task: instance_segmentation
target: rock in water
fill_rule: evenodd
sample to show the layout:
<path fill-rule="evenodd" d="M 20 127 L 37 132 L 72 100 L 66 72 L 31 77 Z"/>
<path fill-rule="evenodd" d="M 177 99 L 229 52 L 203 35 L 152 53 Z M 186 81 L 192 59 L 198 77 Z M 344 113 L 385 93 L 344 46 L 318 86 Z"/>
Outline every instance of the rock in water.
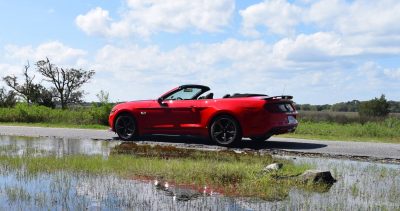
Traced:
<path fill-rule="evenodd" d="M 274 171 L 278 170 L 282 168 L 283 164 L 279 163 L 275 163 L 271 164 L 265 167 L 263 170 L 267 172 Z"/>
<path fill-rule="evenodd" d="M 330 171 L 311 170 L 306 170 L 304 173 L 299 176 L 302 181 L 306 183 L 319 183 L 328 184 L 332 184 L 336 182 L 336 179 L 334 179 Z"/>

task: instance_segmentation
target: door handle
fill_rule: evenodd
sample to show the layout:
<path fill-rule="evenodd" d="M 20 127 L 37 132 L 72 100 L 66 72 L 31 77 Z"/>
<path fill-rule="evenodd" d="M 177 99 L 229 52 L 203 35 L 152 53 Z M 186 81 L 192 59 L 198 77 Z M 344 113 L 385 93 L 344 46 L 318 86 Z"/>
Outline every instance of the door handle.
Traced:
<path fill-rule="evenodd" d="M 195 106 L 190 106 L 190 107 L 193 113 L 194 112 L 195 112 L 197 107 Z"/>

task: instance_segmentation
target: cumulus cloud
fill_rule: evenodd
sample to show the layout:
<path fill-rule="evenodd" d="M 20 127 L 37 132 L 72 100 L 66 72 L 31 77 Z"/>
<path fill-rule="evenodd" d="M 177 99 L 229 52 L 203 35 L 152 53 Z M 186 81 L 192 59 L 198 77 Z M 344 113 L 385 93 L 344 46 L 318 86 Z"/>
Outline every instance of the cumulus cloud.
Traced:
<path fill-rule="evenodd" d="M 75 18 L 76 25 L 88 35 L 99 35 L 113 38 L 134 37 L 138 44 L 133 44 L 124 38 L 122 43 L 106 38 L 104 46 L 97 50 L 94 58 L 86 59 L 87 51 L 70 47 L 60 42 L 48 42 L 35 47 L 8 45 L 4 51 L 5 59 L 15 63 L 3 64 L 0 60 L 0 69 L 9 73 L 21 69 L 27 59 L 33 61 L 47 56 L 54 59 L 55 63 L 79 66 L 92 64 L 97 73 L 94 79 L 88 86 L 92 93 L 97 93 L 100 89 L 108 90 L 115 100 L 124 100 L 154 98 L 168 89 L 183 83 L 198 83 L 212 86 L 217 97 L 227 93 L 240 92 L 257 92 L 271 94 L 292 94 L 301 102 L 313 103 L 326 102 L 330 103 L 357 98 L 362 95 L 373 97 L 391 90 L 397 90 L 400 72 L 394 61 L 400 54 L 400 25 L 395 22 L 400 19 L 399 2 L 394 0 L 371 1 L 355 0 L 263 0 L 239 11 L 237 15 L 242 17 L 239 29 L 245 36 L 235 40 L 231 34 L 223 34 L 213 39 L 218 41 L 211 42 L 207 36 L 206 43 L 199 43 L 187 34 L 178 34 L 179 32 L 212 33 L 238 26 L 234 25 L 229 26 L 235 11 L 234 0 L 210 1 L 212 0 L 190 1 L 125 0 L 124 8 L 115 17 L 112 12 L 102 8 L 96 7 Z M 146 39 L 160 32 L 174 33 L 184 38 L 187 44 L 177 46 L 161 44 L 156 41 L 142 42 L 138 37 Z M 392 68 L 386 68 L 385 61 Z"/>
<path fill-rule="evenodd" d="M 332 33 L 322 32 L 318 32 L 310 35 L 301 34 L 293 38 L 285 38 L 277 42 L 274 46 L 274 54 L 280 57 L 291 60 L 295 60 L 301 62 L 310 62 L 312 61 L 317 62 L 337 59 L 341 57 L 347 56 L 351 56 L 356 55 L 361 53 L 361 49 L 348 43 L 342 39 L 339 35 Z"/>
<path fill-rule="evenodd" d="M 348 6 L 346 2 L 341 0 L 322 0 L 318 1 L 313 2 L 315 3 L 310 4 L 308 8 L 304 8 L 304 17 L 302 21 L 316 23 L 318 26 L 323 27 L 327 27 L 335 24 L 344 14 L 347 10 Z"/>
<path fill-rule="evenodd" d="M 99 7 L 95 7 L 97 8 L 91 10 L 86 14 L 77 16 L 75 21 L 78 27 L 80 28 L 86 33 L 90 35 L 103 34 L 109 34 L 109 27 L 111 20 L 110 16 L 108 11 L 103 9 Z"/>
<path fill-rule="evenodd" d="M 400 83 L 400 68 L 397 69 L 384 69 L 384 74 L 390 78 L 392 79 L 399 80 Z"/>
<path fill-rule="evenodd" d="M 243 71 L 252 70 L 256 70 L 263 66 L 259 65 L 264 63 L 268 60 L 270 49 L 264 42 L 258 41 L 240 41 L 229 39 L 220 43 L 208 44 L 194 44 L 186 46 L 181 46 L 169 51 L 162 51 L 156 46 L 141 47 L 137 46 L 119 47 L 108 45 L 99 50 L 96 58 L 96 62 L 100 70 L 109 71 L 113 72 L 115 76 L 122 80 L 130 80 L 129 78 L 140 77 L 145 80 L 164 79 L 173 82 L 177 82 L 185 78 L 191 82 L 201 80 L 205 82 L 211 82 L 225 77 L 232 74 L 238 74 Z M 224 71 L 228 69 L 233 71 Z"/>
<path fill-rule="evenodd" d="M 111 37 L 115 36 L 120 37 L 134 35 L 138 35 L 143 37 L 147 37 L 157 32 L 177 32 L 190 29 L 207 32 L 216 32 L 220 31 L 229 24 L 233 14 L 235 6 L 234 0 L 227 0 L 215 1 L 211 0 L 193 1 L 178 0 L 172 1 L 144 0 L 146 1 L 130 0 L 126 0 L 127 8 L 121 15 L 120 19 L 116 21 L 112 20 L 108 11 L 98 7 L 89 11 L 88 13 L 78 16 L 75 21 L 78 27 L 86 33 L 90 35 L 98 34 Z"/>
<path fill-rule="evenodd" d="M 351 1 L 341 0 L 322 0 L 314 1 L 304 4 L 300 4 L 297 2 L 290 2 L 287 0 L 264 0 L 264 2 L 258 3 L 250 6 L 239 12 L 243 19 L 242 24 L 242 32 L 246 35 L 260 35 L 259 28 L 265 27 L 269 32 L 280 35 L 287 35 L 293 33 L 300 24 L 311 25 L 323 30 L 332 30 L 343 35 L 357 35 L 361 34 L 378 36 L 385 35 L 398 35 L 400 31 L 400 25 L 397 23 L 400 18 L 400 2 L 396 0 L 370 1 L 358 0 Z"/>
<path fill-rule="evenodd" d="M 257 26 L 262 26 L 266 27 L 269 32 L 282 35 L 287 35 L 294 34 L 295 30 L 294 27 L 299 23 L 301 19 L 302 9 L 294 4 L 289 3 L 285 0 L 264 0 L 266 1 L 256 4 L 252 5 L 245 9 L 239 12 L 243 19 L 242 27 L 242 31 L 245 35 L 254 36 L 260 36 L 260 32 L 257 30 Z"/>
<path fill-rule="evenodd" d="M 7 45 L 0 51 L 4 57 L 0 59 L 0 78 L 10 75 L 14 75 L 19 76 L 21 75 L 25 65 L 29 62 L 31 67 L 32 72 L 30 74 L 36 75 L 35 79 L 37 82 L 41 81 L 42 77 L 34 71 L 34 66 L 35 62 L 44 59 L 49 58 L 52 62 L 58 66 L 65 67 L 88 68 L 88 63 L 85 57 L 86 57 L 87 52 L 83 50 L 70 47 L 58 41 L 54 41 L 41 44 L 35 47 L 30 45 L 26 46 L 11 45 Z M 0 79 L 0 87 L 3 85 Z"/>
<path fill-rule="evenodd" d="M 20 74 L 22 72 L 23 68 L 23 66 L 12 64 L 4 63 L 0 63 L 0 78 L 2 78 L 9 75 L 13 75 Z M 2 87 L 1 85 L 0 87 Z"/>
<path fill-rule="evenodd" d="M 5 52 L 6 58 L 15 60 L 15 61 L 20 63 L 28 60 L 32 61 L 36 61 L 44 59 L 47 57 L 53 62 L 57 64 L 77 64 L 83 62 L 83 57 L 88 53 L 81 49 L 74 48 L 67 46 L 62 43 L 58 41 L 53 41 L 51 42 L 43 43 L 36 47 L 30 46 L 25 46 L 9 45 L 5 46 Z"/>
<path fill-rule="evenodd" d="M 312 64 L 301 64 L 301 61 L 290 60 L 283 55 L 275 52 L 277 47 L 260 40 L 248 41 L 243 41 L 232 39 L 228 39 L 217 43 L 205 44 L 200 43 L 176 47 L 166 52 L 155 46 L 140 47 L 135 45 L 121 47 L 108 45 L 99 50 L 94 63 L 96 63 L 95 69 L 101 74 L 107 75 L 108 80 L 120 82 L 111 89 L 113 96 L 117 96 L 121 99 L 129 99 L 128 95 L 133 99 L 148 98 L 150 93 L 156 93 L 160 94 L 167 89 L 183 83 L 198 83 L 212 86 L 215 94 L 219 97 L 226 93 L 239 92 L 256 92 L 272 94 L 280 94 L 285 89 L 288 93 L 297 94 L 293 91 L 310 86 L 318 86 L 322 87 L 337 86 L 347 81 L 343 79 L 346 75 L 340 67 L 334 66 L 328 62 L 317 67 Z M 123 90 L 134 90 L 139 89 L 146 89 L 146 92 L 137 92 L 127 93 Z M 335 75 L 339 70 L 340 76 Z"/>
<path fill-rule="evenodd" d="M 341 15 L 335 20 L 334 25 L 336 29 L 344 34 L 373 34 L 377 35 L 388 34 L 398 34 L 400 31 L 400 27 L 398 21 L 400 18 L 400 2 L 396 0 L 370 1 L 357 0 L 351 3 L 347 3 L 346 7 L 336 12 L 340 12 Z"/>
<path fill-rule="evenodd" d="M 292 39 L 283 39 L 275 44 L 269 44 L 262 40 L 245 41 L 234 39 L 228 39 L 210 44 L 198 43 L 179 46 L 170 50 L 164 50 L 156 45 L 141 46 L 137 45 L 118 46 L 109 44 L 98 50 L 94 59 L 86 62 L 92 64 L 97 73 L 93 80 L 87 87 L 91 94 L 87 100 L 95 100 L 94 94 L 102 90 L 108 90 L 115 101 L 154 98 L 171 88 L 180 84 L 191 83 L 197 83 L 211 86 L 216 96 L 220 97 L 226 93 L 243 92 L 257 92 L 275 95 L 284 93 L 295 95 L 298 102 L 333 102 L 345 99 L 355 99 L 354 93 L 373 92 L 384 84 L 391 87 L 396 86 L 385 81 L 390 80 L 398 80 L 400 72 L 396 69 L 384 69 L 373 62 L 348 65 L 349 59 L 338 60 L 337 57 L 352 58 L 354 51 L 343 46 L 342 41 L 333 34 L 327 33 L 316 33 L 312 35 L 302 35 Z M 58 54 L 65 60 L 59 60 L 76 66 L 78 60 L 85 59 L 85 52 L 63 45 L 45 43 L 36 47 L 26 46 L 8 46 L 4 52 L 8 59 L 16 59 L 14 64 L 0 64 L 1 73 L 20 74 L 28 55 L 33 56 L 27 58 L 40 57 L 49 50 Z M 321 52 L 322 58 L 307 57 L 299 58 L 302 53 L 313 55 Z M 336 98 L 323 96 L 317 93 L 334 93 Z"/>

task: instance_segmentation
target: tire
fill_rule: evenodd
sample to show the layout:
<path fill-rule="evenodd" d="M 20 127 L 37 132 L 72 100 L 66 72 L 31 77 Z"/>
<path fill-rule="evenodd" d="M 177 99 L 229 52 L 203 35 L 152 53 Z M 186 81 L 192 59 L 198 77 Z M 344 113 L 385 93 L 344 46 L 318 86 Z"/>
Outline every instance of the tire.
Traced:
<path fill-rule="evenodd" d="M 212 122 L 210 128 L 209 135 L 210 133 L 210 139 L 216 143 L 217 144 L 223 146 L 230 146 L 238 142 L 242 139 L 242 135 L 240 126 L 238 122 L 232 117 L 228 115 L 223 115 L 216 117 Z"/>
<path fill-rule="evenodd" d="M 136 136 L 137 132 L 136 122 L 132 116 L 128 114 L 122 114 L 122 115 L 118 117 L 115 123 L 115 130 L 120 139 L 126 141 L 130 141 Z"/>
<path fill-rule="evenodd" d="M 272 135 L 263 135 L 265 136 L 250 137 L 251 140 L 254 141 L 265 141 L 269 139 Z"/>

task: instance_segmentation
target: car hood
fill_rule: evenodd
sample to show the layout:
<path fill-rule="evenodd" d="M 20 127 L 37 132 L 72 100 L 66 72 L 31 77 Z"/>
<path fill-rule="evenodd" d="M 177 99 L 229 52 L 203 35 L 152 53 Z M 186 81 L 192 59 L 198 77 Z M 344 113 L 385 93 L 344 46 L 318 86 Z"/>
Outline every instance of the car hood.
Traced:
<path fill-rule="evenodd" d="M 114 110 L 125 109 L 141 107 L 147 107 L 151 104 L 157 101 L 153 100 L 139 100 L 137 101 L 132 101 L 120 103 L 116 105 L 113 109 Z"/>

